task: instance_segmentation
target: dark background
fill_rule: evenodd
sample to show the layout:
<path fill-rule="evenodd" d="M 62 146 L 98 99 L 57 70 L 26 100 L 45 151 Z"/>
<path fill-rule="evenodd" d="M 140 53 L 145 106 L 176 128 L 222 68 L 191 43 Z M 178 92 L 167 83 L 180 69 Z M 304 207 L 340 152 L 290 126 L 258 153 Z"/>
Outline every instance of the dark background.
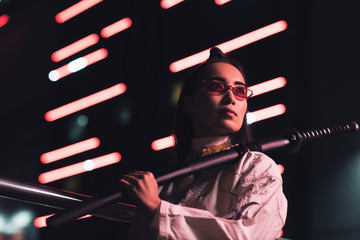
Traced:
<path fill-rule="evenodd" d="M 243 63 L 247 80 L 252 85 L 283 75 L 287 80 L 286 87 L 249 100 L 249 112 L 280 103 L 286 104 L 287 111 L 284 115 L 253 124 L 256 137 L 260 139 L 281 134 L 291 127 L 301 130 L 337 125 L 360 119 L 358 74 L 359 64 L 360 21 L 355 1 L 334 1 L 234 0 L 220 7 L 210 0 L 190 0 L 166 10 L 160 8 L 160 1 L 106 0 L 76 17 L 62 24 L 55 23 L 54 15 L 79 1 L 49 1 L 3 0 L 0 4 L 0 15 L 6 13 L 10 15 L 10 22 L 0 29 L 0 176 L 39 184 L 37 178 L 40 173 L 115 151 L 121 152 L 122 158 L 121 163 L 51 183 L 47 186 L 94 196 L 112 185 L 122 174 L 135 169 L 157 171 L 171 165 L 171 149 L 154 152 L 150 146 L 152 141 L 170 135 L 177 91 L 190 69 L 175 73 L 169 71 L 170 63 L 280 20 L 287 20 L 288 30 L 228 53 Z M 303 146 L 298 154 L 290 154 L 284 151 L 269 154 L 276 162 L 284 165 L 284 190 L 289 202 L 288 215 L 283 237 L 291 239 L 360 239 L 360 135 L 356 133 L 311 142 Z M 30 229 L 26 239 L 125 239 L 129 224 L 96 218 L 79 221 L 61 230 L 39 229 Z M 45 121 L 44 114 L 54 108 L 112 86 L 120 82 L 127 84 L 127 91 L 120 96 L 50 123 Z M 133 24 L 130 28 L 107 39 L 103 38 L 95 45 L 59 63 L 52 62 L 50 57 L 53 52 L 92 33 L 100 34 L 102 28 L 124 17 L 132 18 Z M 49 81 L 48 72 L 99 48 L 106 48 L 110 54 L 107 58 L 56 82 Z M 100 148 L 47 165 L 40 164 L 40 154 L 86 139 L 97 136 L 101 141 Z M 35 217 L 54 213 L 52 209 L 1 198 L 0 203 L 0 213 L 10 215 L 18 209 L 27 208 L 33 211 Z M 88 117 L 88 124 L 82 127 L 77 124 L 77 118 L 82 115 Z"/>

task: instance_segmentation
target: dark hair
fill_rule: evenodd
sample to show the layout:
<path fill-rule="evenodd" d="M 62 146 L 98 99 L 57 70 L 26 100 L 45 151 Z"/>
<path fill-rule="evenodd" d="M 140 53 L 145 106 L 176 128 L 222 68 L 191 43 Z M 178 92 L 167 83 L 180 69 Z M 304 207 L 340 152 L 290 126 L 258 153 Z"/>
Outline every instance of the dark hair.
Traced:
<path fill-rule="evenodd" d="M 185 96 L 193 96 L 194 91 L 204 72 L 209 65 L 213 63 L 221 62 L 230 64 L 237 68 L 241 73 L 244 76 L 243 70 L 239 64 L 234 60 L 224 55 L 222 51 L 218 48 L 215 47 L 210 50 L 210 55 L 208 59 L 203 63 L 194 69 L 188 76 L 184 84 L 178 101 L 177 108 L 175 116 L 174 131 L 176 142 L 175 148 L 178 162 L 182 162 L 186 160 L 187 157 L 191 150 L 191 140 L 194 136 L 193 122 L 191 116 L 183 111 L 183 105 Z M 244 116 L 243 124 L 241 128 L 238 132 L 232 134 L 231 139 L 233 143 L 238 143 L 242 144 L 253 141 L 253 136 L 252 132 L 250 128 L 246 122 L 246 117 Z"/>

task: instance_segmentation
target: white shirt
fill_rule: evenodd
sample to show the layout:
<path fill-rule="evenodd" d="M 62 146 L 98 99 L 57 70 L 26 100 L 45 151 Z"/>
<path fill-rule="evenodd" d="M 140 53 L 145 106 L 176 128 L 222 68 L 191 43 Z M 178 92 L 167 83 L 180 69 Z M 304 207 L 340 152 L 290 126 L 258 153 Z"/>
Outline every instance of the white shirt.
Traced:
<path fill-rule="evenodd" d="M 247 152 L 240 160 L 230 167 L 205 171 L 197 176 L 178 204 L 171 203 L 163 199 L 151 223 L 153 231 L 143 232 L 143 228 L 150 223 L 142 220 L 133 226 L 138 230 L 131 235 L 129 239 L 195 239 L 199 240 L 224 239 L 230 239 L 273 240 L 278 235 L 285 223 L 287 211 L 287 201 L 283 193 L 281 175 L 277 166 L 273 160 L 261 152 Z M 180 192 L 174 187 L 175 194 Z"/>

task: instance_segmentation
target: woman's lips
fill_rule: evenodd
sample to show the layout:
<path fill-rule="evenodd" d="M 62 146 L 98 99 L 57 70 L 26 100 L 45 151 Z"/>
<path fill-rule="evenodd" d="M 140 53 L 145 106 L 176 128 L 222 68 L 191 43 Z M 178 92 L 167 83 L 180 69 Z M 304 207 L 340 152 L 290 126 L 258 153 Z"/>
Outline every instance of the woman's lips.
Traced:
<path fill-rule="evenodd" d="M 223 109 L 221 109 L 220 112 L 222 114 L 224 114 L 228 116 L 237 116 L 237 114 L 234 110 L 227 108 Z"/>

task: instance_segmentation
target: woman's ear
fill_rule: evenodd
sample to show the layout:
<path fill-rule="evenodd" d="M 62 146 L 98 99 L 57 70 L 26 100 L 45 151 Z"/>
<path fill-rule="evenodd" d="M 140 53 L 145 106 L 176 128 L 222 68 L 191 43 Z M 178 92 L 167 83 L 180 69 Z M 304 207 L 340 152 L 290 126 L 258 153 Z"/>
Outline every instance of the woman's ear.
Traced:
<path fill-rule="evenodd" d="M 193 113 L 193 102 L 191 97 L 189 96 L 185 96 L 184 99 L 182 107 L 182 110 L 186 113 L 190 115 L 194 114 Z"/>

